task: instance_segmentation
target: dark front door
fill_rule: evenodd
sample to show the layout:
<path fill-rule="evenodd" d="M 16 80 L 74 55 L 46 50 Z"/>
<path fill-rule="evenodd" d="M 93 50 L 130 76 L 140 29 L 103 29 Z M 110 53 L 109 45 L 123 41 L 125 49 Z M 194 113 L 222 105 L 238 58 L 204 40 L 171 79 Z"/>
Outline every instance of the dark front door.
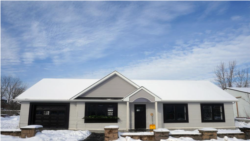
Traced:
<path fill-rule="evenodd" d="M 135 129 L 146 129 L 146 106 L 144 105 L 135 105 L 134 110 L 135 108 Z"/>

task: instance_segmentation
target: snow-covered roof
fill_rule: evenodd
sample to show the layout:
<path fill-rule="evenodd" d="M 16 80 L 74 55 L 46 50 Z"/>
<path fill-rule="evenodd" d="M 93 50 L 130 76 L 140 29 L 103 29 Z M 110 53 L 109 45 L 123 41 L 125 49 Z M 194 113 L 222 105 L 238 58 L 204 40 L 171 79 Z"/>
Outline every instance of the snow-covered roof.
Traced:
<path fill-rule="evenodd" d="M 221 89 L 212 83 L 207 81 L 190 81 L 168 80 L 131 80 L 140 86 L 144 87 L 154 94 L 161 98 L 159 101 L 180 102 L 219 102 L 223 101 L 226 102 L 237 101 L 237 99 Z M 89 88 L 93 84 L 99 80 L 97 79 L 43 79 L 37 83 L 16 98 L 16 100 L 21 101 L 26 100 L 24 101 L 35 100 L 69 100 L 76 95 L 77 95 L 85 89 Z"/>
<path fill-rule="evenodd" d="M 250 87 L 245 88 L 233 87 L 229 87 L 226 89 L 229 89 L 243 92 L 250 93 Z"/>
<path fill-rule="evenodd" d="M 208 101 L 212 102 L 221 101 L 237 101 L 237 99 L 221 89 L 219 87 L 212 83 L 208 81 L 190 81 L 170 80 L 131 80 L 133 81 L 139 85 L 144 87 L 160 97 L 163 101 L 169 101 L 169 102 L 173 101 L 177 101 L 182 102 L 180 101 L 200 102 L 204 102 Z"/>
<path fill-rule="evenodd" d="M 72 97 L 80 92 L 84 89 L 88 87 L 97 81 L 99 81 L 96 79 L 43 79 L 31 87 L 23 93 L 16 98 L 16 100 L 62 100 L 68 100 Z"/>

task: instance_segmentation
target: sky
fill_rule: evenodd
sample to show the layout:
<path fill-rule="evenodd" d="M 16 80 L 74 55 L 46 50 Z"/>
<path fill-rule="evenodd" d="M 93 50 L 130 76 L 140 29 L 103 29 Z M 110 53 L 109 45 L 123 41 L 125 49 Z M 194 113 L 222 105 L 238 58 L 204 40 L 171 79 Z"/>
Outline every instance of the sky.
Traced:
<path fill-rule="evenodd" d="M 131 79 L 187 80 L 207 80 L 213 82 L 215 67 L 222 62 L 237 61 L 237 68 L 245 68 L 250 66 L 250 2 L 139 2 L 86 2 L 82 1 L 72 2 L 53 2 L 37 1 L 35 2 L 1 1 L 1 75 L 10 75 L 19 78 L 29 87 L 44 78 L 60 78 L 99 79 L 116 70 Z"/>

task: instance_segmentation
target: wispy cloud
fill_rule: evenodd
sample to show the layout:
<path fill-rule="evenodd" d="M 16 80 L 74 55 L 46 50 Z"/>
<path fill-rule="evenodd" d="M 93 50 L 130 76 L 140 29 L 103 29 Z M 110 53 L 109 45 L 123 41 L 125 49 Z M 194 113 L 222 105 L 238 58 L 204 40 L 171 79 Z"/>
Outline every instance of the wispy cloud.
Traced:
<path fill-rule="evenodd" d="M 231 20 L 235 21 L 240 20 L 243 18 L 240 16 L 233 16 L 232 15 Z"/>
<path fill-rule="evenodd" d="M 206 40 L 198 42 L 197 41 L 193 41 L 185 43 L 178 41 L 176 45 L 174 50 L 160 53 L 153 57 L 148 58 L 144 60 L 136 61 L 126 66 L 119 68 L 115 68 L 130 78 L 137 79 L 187 79 L 198 80 L 202 79 L 209 80 L 213 81 L 213 72 L 215 67 L 221 62 L 226 62 L 235 60 L 239 66 L 248 64 L 250 63 L 249 56 L 250 48 L 249 44 L 250 36 L 249 34 L 244 34 L 233 36 L 230 34 L 232 30 L 228 31 L 224 31 L 227 37 L 215 34 L 215 35 L 210 36 L 210 38 Z M 86 77 L 92 77 L 99 78 L 112 71 L 111 69 L 94 72 L 89 73 L 91 74 L 86 74 Z M 214 41 L 213 38 L 216 38 L 220 41 Z M 249 32 L 249 30 L 246 26 L 245 30 Z M 233 31 L 235 35 L 237 31 Z M 237 29 L 240 31 L 243 29 Z"/>

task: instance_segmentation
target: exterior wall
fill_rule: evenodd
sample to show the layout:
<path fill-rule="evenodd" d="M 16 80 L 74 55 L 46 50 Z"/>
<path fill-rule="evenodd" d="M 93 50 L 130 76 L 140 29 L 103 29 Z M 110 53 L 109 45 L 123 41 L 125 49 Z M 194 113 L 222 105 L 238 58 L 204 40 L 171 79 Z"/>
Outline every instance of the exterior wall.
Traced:
<path fill-rule="evenodd" d="M 242 97 L 237 99 L 239 100 L 238 103 L 238 107 L 239 117 L 250 117 L 250 94 L 249 94 L 242 92 L 234 90 L 228 89 L 224 90 L 235 97 Z M 237 117 L 237 107 L 235 102 L 233 107 L 234 109 L 234 117 Z"/>
<path fill-rule="evenodd" d="M 130 102 L 134 102 L 136 99 L 141 98 L 145 98 L 152 102 L 155 102 L 155 99 L 152 95 L 148 94 L 145 90 L 140 90 L 140 91 L 130 97 L 129 100 Z"/>
<path fill-rule="evenodd" d="M 114 75 L 114 76 L 110 78 L 104 82 L 100 84 L 94 88 L 84 94 L 78 97 L 124 97 L 132 93 L 136 90 L 136 87 L 135 87 L 129 83 L 118 76 L 116 75 Z"/>
<path fill-rule="evenodd" d="M 29 115 L 30 103 L 28 102 L 22 102 L 21 105 L 20 116 L 19 127 L 27 126 L 28 124 Z"/>
<path fill-rule="evenodd" d="M 225 121 L 226 122 L 206 122 L 202 123 L 201 118 L 201 114 L 200 103 L 188 103 L 188 110 L 189 122 L 187 123 L 164 123 L 163 118 L 163 103 L 159 103 L 158 106 L 158 126 L 159 128 L 176 129 L 181 129 L 179 128 L 186 129 L 201 128 L 205 127 L 224 128 L 235 128 L 234 121 L 233 104 L 231 103 L 224 103 Z"/>
<path fill-rule="evenodd" d="M 156 123 L 155 114 L 155 103 L 143 103 L 139 102 L 141 103 L 137 102 L 139 103 L 130 103 L 130 112 L 129 117 L 130 115 L 129 120 L 130 118 L 129 122 L 130 120 L 129 127 L 130 129 L 134 129 L 135 122 L 133 121 L 135 121 L 134 118 L 135 120 L 134 114 L 135 116 L 134 111 L 134 105 L 137 104 L 145 104 L 146 106 L 146 127 L 148 130 L 151 123 L 152 125 L 152 118 L 150 114 L 152 113 L 154 114 L 153 119 L 154 124 Z"/>
<path fill-rule="evenodd" d="M 84 123 L 84 119 L 83 118 L 85 115 L 85 103 L 83 102 L 73 102 L 71 103 L 70 104 L 70 108 L 69 125 L 69 129 L 72 130 L 103 130 L 104 127 L 110 125 L 117 125 L 119 126 L 119 130 L 126 130 L 126 122 L 127 118 L 126 113 L 126 109 L 127 107 L 126 102 L 118 103 L 118 116 L 119 118 L 118 123 Z"/>

